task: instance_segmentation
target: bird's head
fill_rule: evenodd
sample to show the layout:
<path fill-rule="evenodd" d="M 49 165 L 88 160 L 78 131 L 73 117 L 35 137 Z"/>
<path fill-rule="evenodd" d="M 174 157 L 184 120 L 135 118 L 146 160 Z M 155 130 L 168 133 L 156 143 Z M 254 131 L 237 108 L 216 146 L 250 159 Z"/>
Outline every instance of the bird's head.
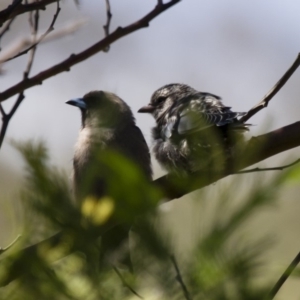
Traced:
<path fill-rule="evenodd" d="M 115 94 L 103 91 L 93 91 L 88 93 L 81 98 L 72 99 L 66 102 L 66 103 L 80 108 L 82 115 L 82 126 L 103 127 L 113 127 L 120 123 L 124 120 L 129 120 L 134 119 L 131 111 L 128 105 L 121 99 Z"/>
<path fill-rule="evenodd" d="M 151 113 L 157 121 L 176 103 L 176 102 L 189 95 L 197 91 L 189 86 L 184 84 L 180 84 L 176 83 L 177 84 L 169 84 L 162 87 L 155 91 L 152 96 L 149 104 L 139 109 L 138 112 L 143 113 Z"/>

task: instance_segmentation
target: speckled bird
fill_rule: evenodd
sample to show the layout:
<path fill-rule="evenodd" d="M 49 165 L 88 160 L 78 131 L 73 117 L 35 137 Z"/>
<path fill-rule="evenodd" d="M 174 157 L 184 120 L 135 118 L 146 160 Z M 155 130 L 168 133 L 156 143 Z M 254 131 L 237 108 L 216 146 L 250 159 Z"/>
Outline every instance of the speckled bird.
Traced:
<path fill-rule="evenodd" d="M 138 112 L 145 113 L 151 113 L 156 121 L 156 125 L 152 130 L 152 135 L 154 143 L 153 150 L 156 158 L 160 164 L 168 170 L 180 173 L 190 173 L 205 168 L 212 167 L 212 160 L 224 166 L 224 160 L 228 161 L 232 155 L 234 145 L 237 139 L 242 137 L 241 133 L 248 130 L 248 124 L 244 124 L 238 120 L 246 113 L 238 112 L 233 112 L 230 107 L 224 105 L 221 101 L 220 97 L 210 93 L 200 92 L 189 86 L 184 84 L 169 84 L 160 88 L 154 92 L 148 105 L 141 108 Z"/>

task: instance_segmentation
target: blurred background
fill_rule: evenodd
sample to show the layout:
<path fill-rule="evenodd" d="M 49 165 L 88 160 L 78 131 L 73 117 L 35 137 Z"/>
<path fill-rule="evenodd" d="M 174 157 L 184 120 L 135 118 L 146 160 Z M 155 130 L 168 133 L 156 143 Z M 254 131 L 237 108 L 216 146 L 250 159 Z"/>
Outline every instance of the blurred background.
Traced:
<path fill-rule="evenodd" d="M 232 0 L 225 1 L 209 0 L 185 0 L 165 12 L 151 22 L 150 26 L 123 38 L 112 45 L 108 53 L 102 52 L 75 66 L 68 72 L 60 74 L 25 92 L 25 99 L 10 123 L 4 144 L 0 152 L 0 246 L 4 247 L 22 231 L 20 219 L 21 213 L 18 204 L 18 195 L 21 184 L 24 165 L 17 151 L 11 145 L 11 141 L 44 140 L 49 148 L 52 164 L 71 175 L 73 149 L 80 126 L 80 112 L 64 103 L 69 99 L 83 96 L 87 91 L 100 89 L 116 93 L 130 105 L 149 145 L 151 141 L 150 129 L 155 123 L 150 115 L 136 114 L 138 109 L 149 102 L 152 93 L 158 88 L 168 83 L 186 83 L 199 90 L 220 95 L 226 105 L 232 106 L 235 111 L 246 111 L 256 104 L 272 87 L 290 66 L 300 50 L 299 21 L 300 2 L 289 0 L 244 1 Z M 103 26 L 106 22 L 105 1 L 93 0 L 80 0 L 78 8 L 72 0 L 66 0 L 61 3 L 62 10 L 55 25 L 55 30 L 82 20 L 86 23 L 75 33 L 39 46 L 36 55 L 32 71 L 32 76 L 63 60 L 73 53 L 78 53 L 104 37 Z M 266 273 L 272 280 L 276 280 L 300 249 L 299 231 L 300 219 L 299 187 L 293 186 L 284 190 L 276 207 L 261 212 L 249 227 L 249 235 L 266 234 L 275 240 L 274 246 L 270 249 L 266 265 L 272 272 Z M 248 136 L 259 135 L 300 120 L 300 70 L 298 70 L 265 109 L 250 120 L 253 125 Z M 185 251 L 195 240 L 196 228 L 200 226 L 199 213 L 201 199 L 197 199 L 197 192 L 161 207 L 161 214 L 166 227 L 171 229 L 177 251 Z M 157 1 L 132 0 L 120 1 L 111 0 L 112 15 L 111 31 L 120 26 L 125 26 L 141 18 L 153 8 Z M 23 56 L 2 65 L 1 86 L 2 92 L 21 80 L 28 58 Z M 23 15 L 17 18 L 1 41 L 2 53 L 21 38 L 31 36 L 27 16 Z M 259 166 L 272 167 L 291 162 L 300 156 L 298 148 L 262 162 Z M 289 279 L 278 295 L 292 300 L 300 297 L 300 283 L 294 279 Z M 47 30 L 56 8 L 55 3 L 41 14 L 40 34 Z M 208 188 L 219 192 L 236 176 L 232 176 Z M 246 193 L 248 184 L 256 174 L 241 175 Z M 157 163 L 153 161 L 155 179 L 165 173 Z M 15 96 L 3 103 L 5 110 L 9 109 L 15 101 Z M 4 9 L 11 1 L 1 0 L 0 9 Z M 273 176 L 265 173 L 261 177 Z M 216 191 L 214 197 L 219 197 Z"/>

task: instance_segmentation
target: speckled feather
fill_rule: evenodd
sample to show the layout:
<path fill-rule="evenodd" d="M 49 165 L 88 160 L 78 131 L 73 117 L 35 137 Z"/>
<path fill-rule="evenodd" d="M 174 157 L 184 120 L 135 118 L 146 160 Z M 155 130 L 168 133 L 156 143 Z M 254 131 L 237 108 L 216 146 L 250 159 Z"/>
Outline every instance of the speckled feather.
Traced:
<path fill-rule="evenodd" d="M 149 105 L 155 109 L 152 112 L 157 124 L 152 130 L 152 134 L 154 142 L 154 153 L 158 161 L 165 167 L 170 170 L 181 171 L 194 171 L 203 167 L 203 162 L 206 163 L 213 151 L 223 143 L 226 144 L 227 150 L 231 147 L 228 143 L 228 137 L 234 132 L 240 132 L 235 135 L 240 135 L 241 132 L 248 130 L 248 126 L 239 122 L 237 119 L 246 113 L 233 112 L 230 107 L 224 105 L 221 101 L 221 97 L 208 93 L 200 92 L 187 85 L 181 84 L 170 84 L 164 86 L 153 93 Z"/>

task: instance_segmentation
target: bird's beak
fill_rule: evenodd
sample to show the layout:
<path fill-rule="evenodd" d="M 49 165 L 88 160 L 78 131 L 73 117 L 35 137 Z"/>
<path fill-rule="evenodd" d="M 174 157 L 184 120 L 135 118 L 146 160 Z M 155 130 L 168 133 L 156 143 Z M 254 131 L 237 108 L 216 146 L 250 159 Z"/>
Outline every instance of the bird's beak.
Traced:
<path fill-rule="evenodd" d="M 75 98 L 77 99 L 73 99 L 66 101 L 66 104 L 72 105 L 78 107 L 82 109 L 86 109 L 86 105 L 85 101 L 81 98 Z"/>
<path fill-rule="evenodd" d="M 149 104 L 146 106 L 141 107 L 138 111 L 140 113 L 152 113 L 155 109 L 155 107 L 150 104 Z"/>

